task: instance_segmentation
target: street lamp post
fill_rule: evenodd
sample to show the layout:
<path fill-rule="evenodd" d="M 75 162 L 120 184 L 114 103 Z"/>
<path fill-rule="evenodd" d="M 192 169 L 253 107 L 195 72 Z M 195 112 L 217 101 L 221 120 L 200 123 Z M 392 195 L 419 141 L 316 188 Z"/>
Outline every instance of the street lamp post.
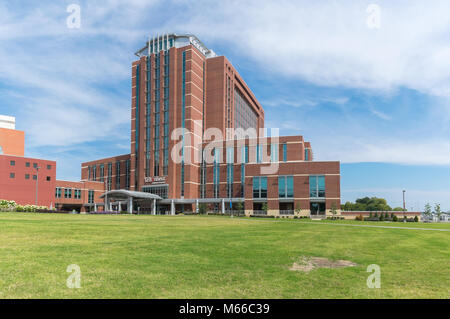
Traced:
<path fill-rule="evenodd" d="M 406 210 L 405 196 L 405 192 L 407 191 L 403 190 L 403 212 L 407 211 Z"/>
<path fill-rule="evenodd" d="M 40 167 L 36 166 L 38 167 L 35 167 L 37 173 L 36 182 L 36 194 L 35 205 L 38 206 L 38 187 L 39 171 Z"/>

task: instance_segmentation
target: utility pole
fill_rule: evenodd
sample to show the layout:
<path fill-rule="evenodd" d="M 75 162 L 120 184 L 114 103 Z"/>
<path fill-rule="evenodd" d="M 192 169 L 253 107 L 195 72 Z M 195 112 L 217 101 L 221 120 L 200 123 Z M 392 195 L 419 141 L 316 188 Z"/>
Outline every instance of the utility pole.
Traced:
<path fill-rule="evenodd" d="M 405 196 L 405 192 L 407 191 L 403 190 L 403 212 L 407 211 L 406 210 Z"/>

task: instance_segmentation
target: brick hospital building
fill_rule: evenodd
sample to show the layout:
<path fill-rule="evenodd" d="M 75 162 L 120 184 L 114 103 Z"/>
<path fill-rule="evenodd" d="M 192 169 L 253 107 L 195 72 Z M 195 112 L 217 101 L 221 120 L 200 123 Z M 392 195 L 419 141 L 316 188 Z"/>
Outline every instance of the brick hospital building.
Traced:
<path fill-rule="evenodd" d="M 338 211 L 340 207 L 340 162 L 324 162 L 314 161 L 311 145 L 300 136 L 266 137 L 260 132 L 264 125 L 264 110 L 244 80 L 226 57 L 218 56 L 193 35 L 167 34 L 150 39 L 136 54 L 138 58 L 132 65 L 131 91 L 131 154 L 82 163 L 82 181 L 104 182 L 106 209 L 122 209 L 148 211 L 155 213 L 172 213 L 184 211 L 196 211 L 203 202 L 209 210 L 224 211 L 241 206 L 245 208 L 246 214 L 293 215 L 326 214 L 334 205 Z M 221 131 L 222 138 L 211 143 L 210 129 Z M 273 164 L 279 167 L 275 172 L 263 173 L 262 168 Z M 175 140 L 171 134 L 180 127 L 185 132 Z M 171 150 L 181 144 L 179 155 L 173 158 Z M 252 130 L 257 134 L 252 136 L 241 134 Z M 205 160 L 206 153 L 213 158 L 209 161 Z"/>

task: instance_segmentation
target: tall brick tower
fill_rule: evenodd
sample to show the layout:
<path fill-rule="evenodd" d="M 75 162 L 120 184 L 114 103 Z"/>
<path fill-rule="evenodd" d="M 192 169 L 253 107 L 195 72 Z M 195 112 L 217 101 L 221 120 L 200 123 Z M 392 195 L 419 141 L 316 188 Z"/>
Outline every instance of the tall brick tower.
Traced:
<path fill-rule="evenodd" d="M 130 179 L 130 189 L 158 194 L 163 198 L 173 198 L 188 199 L 199 198 L 200 172 L 200 164 L 194 160 L 193 153 L 201 151 L 195 147 L 183 142 L 189 139 L 201 145 L 203 141 L 203 132 L 208 128 L 219 128 L 225 136 L 226 129 L 240 127 L 244 129 L 251 127 L 258 129 L 264 127 L 264 111 L 237 71 L 225 57 L 217 55 L 193 35 L 164 34 L 150 39 L 143 48 L 135 54 L 140 58 L 132 64 L 131 144 Z M 186 133 L 182 137 L 181 159 L 174 161 L 171 154 L 173 148 L 179 141 L 171 139 L 171 134 L 176 129 L 186 129 Z"/>

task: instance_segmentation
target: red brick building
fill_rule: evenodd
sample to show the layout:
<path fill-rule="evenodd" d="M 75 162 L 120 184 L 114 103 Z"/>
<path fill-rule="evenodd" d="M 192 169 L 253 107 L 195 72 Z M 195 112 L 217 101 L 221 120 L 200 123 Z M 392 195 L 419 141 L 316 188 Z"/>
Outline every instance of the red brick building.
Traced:
<path fill-rule="evenodd" d="M 105 184 L 101 182 L 90 181 L 74 182 L 62 181 L 56 180 L 56 161 L 24 157 L 25 153 L 25 132 L 21 131 L 15 130 L 15 118 L 7 116 L 0 116 L 0 199 L 12 200 L 21 205 L 33 205 L 44 206 L 69 211 L 75 210 L 79 212 L 92 210 L 103 209 L 100 196 L 105 192 Z"/>
<path fill-rule="evenodd" d="M 36 205 L 49 207 L 54 205 L 54 194 L 56 175 L 56 162 L 47 160 L 24 157 L 25 151 L 25 133 L 15 129 L 15 118 L 1 115 L 0 118 L 0 199 L 12 200 L 21 205 Z"/>
<path fill-rule="evenodd" d="M 82 181 L 96 181 L 104 184 L 106 192 L 104 196 L 107 209 L 124 209 L 124 204 L 131 210 L 158 212 L 196 211 L 202 202 L 213 210 L 223 211 L 243 205 L 247 214 L 297 215 L 324 214 L 334 207 L 340 212 L 340 162 L 314 162 L 310 143 L 299 136 L 265 138 L 261 130 L 264 126 L 264 110 L 250 89 L 234 67 L 224 56 L 218 56 L 193 35 L 168 34 L 150 39 L 143 48 L 136 53 L 138 60 L 132 63 L 131 99 L 131 154 L 94 161 L 82 164 Z M 264 167 L 278 167 L 275 171 L 265 172 Z"/>
<path fill-rule="evenodd" d="M 74 210 L 78 212 L 94 211 L 103 210 L 104 208 L 102 204 L 101 195 L 105 193 L 104 183 L 92 181 L 81 181 L 79 182 L 56 180 L 56 187 L 54 191 L 54 201 L 56 209 L 66 211 L 72 211 Z"/>
<path fill-rule="evenodd" d="M 56 162 L 47 160 L 5 155 L 0 155 L 0 199 L 13 200 L 20 205 L 26 205 L 30 204 L 49 207 L 55 204 L 54 195 L 56 172 Z"/>

